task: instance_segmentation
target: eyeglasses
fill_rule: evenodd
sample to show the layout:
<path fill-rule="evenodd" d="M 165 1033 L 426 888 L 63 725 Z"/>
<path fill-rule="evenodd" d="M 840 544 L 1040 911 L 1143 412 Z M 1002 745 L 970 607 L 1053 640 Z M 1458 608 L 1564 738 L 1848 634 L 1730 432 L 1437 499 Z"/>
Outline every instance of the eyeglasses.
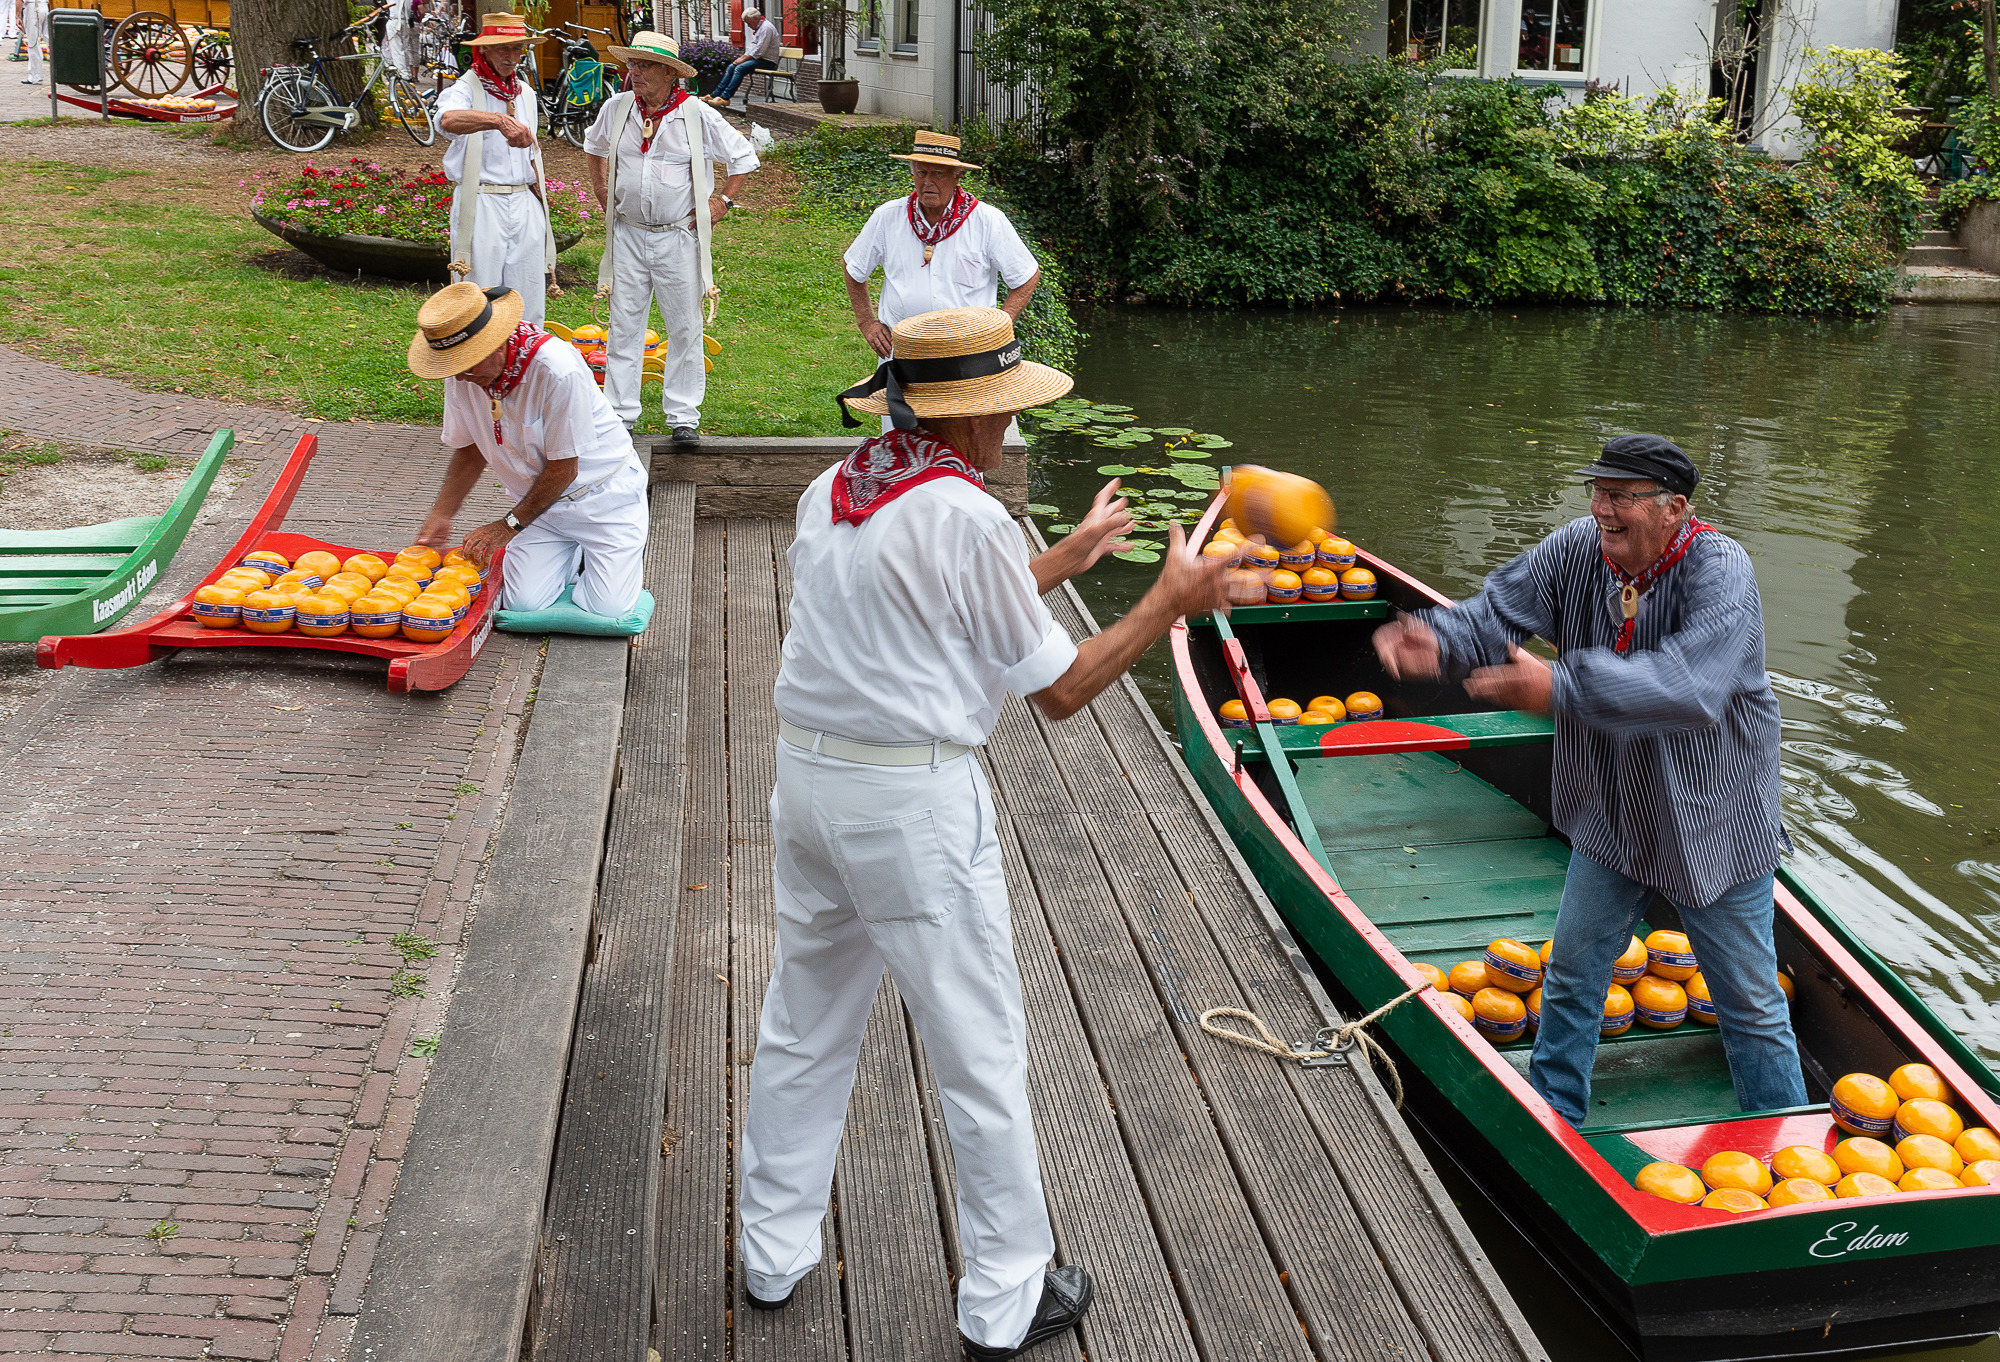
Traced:
<path fill-rule="evenodd" d="M 1580 486 L 1592 501 L 1603 498 L 1620 510 L 1629 509 L 1637 503 L 1672 496 L 1671 492 L 1663 489 L 1650 492 L 1638 493 L 1610 490 L 1589 481 Z"/>

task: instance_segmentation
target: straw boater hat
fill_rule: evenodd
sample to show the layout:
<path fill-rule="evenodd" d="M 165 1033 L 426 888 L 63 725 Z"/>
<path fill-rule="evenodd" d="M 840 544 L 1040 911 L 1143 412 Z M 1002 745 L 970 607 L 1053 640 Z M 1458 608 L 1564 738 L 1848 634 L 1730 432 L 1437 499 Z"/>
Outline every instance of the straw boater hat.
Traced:
<path fill-rule="evenodd" d="M 457 282 L 438 291 L 425 301 L 418 312 L 418 329 L 408 348 L 408 367 L 421 378 L 445 378 L 464 372 L 488 356 L 511 336 L 522 319 L 524 304 L 520 295 L 509 288 L 485 290 L 470 282 Z"/>
<path fill-rule="evenodd" d="M 996 307 L 973 307 L 933 311 L 902 320 L 893 329 L 893 356 L 869 378 L 839 396 L 845 407 L 879 416 L 890 413 L 892 396 L 897 396 L 916 417 L 959 417 L 1016 412 L 1046 403 L 1071 391 L 1072 378 L 1048 366 L 1022 359 L 1011 316 Z"/>
<path fill-rule="evenodd" d="M 917 163 L 978 171 L 983 168 L 960 160 L 961 143 L 959 138 L 927 130 L 920 130 L 915 133 L 912 153 L 907 155 L 893 154 L 893 158 Z"/>
<path fill-rule="evenodd" d="M 532 38 L 526 20 L 520 16 L 508 13 L 489 13 L 481 18 L 481 31 L 478 37 L 467 41 L 465 45 L 475 47 L 527 42 Z"/>
<path fill-rule="evenodd" d="M 630 46 L 610 45 L 607 52 L 616 61 L 623 63 L 637 60 L 657 62 L 668 66 L 681 76 L 690 77 L 698 74 L 694 67 L 680 59 L 678 42 L 669 37 L 652 31 L 641 31 L 634 36 Z"/>

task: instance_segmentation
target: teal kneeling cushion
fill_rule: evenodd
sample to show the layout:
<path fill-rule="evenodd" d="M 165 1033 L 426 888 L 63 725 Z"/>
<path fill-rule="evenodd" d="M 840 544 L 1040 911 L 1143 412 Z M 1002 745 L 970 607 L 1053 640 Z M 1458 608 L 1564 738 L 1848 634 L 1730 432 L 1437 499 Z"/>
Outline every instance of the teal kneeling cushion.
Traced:
<path fill-rule="evenodd" d="M 641 633 L 647 625 L 655 607 L 655 600 L 649 592 L 642 589 L 632 610 L 623 616 L 614 618 L 586 611 L 572 604 L 573 586 L 566 589 L 555 603 L 543 609 L 528 611 L 500 610 L 496 612 L 494 628 L 502 631 L 524 634 L 560 633 L 599 636 L 632 636 Z"/>

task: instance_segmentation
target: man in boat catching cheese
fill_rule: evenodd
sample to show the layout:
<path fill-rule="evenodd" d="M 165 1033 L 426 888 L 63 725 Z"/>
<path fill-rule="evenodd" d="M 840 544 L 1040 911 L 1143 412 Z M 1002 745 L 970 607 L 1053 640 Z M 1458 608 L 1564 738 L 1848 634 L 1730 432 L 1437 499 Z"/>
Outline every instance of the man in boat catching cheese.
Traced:
<path fill-rule="evenodd" d="M 517 504 L 501 518 L 464 535 L 465 552 L 483 565 L 504 546 L 500 609 L 535 612 L 555 605 L 567 587 L 578 610 L 622 622 L 638 606 L 649 521 L 646 480 L 627 434 L 576 349 L 521 321 L 523 300 L 513 291 L 458 282 L 425 300 L 408 352 L 408 367 L 422 379 L 445 379 L 442 443 L 453 455 L 417 542 L 442 549 L 451 543 L 453 517 L 488 466 Z"/>
<path fill-rule="evenodd" d="M 1683 450 L 1658 435 L 1630 434 L 1610 440 L 1585 475 L 1591 510 L 1491 574 L 1479 595 L 1455 608 L 1427 610 L 1383 626 L 1374 636 L 1381 663 L 1395 679 L 1462 678 L 1468 694 L 1501 707 L 1553 715 L 1553 821 L 1572 843 L 1530 1070 L 1532 1086 L 1572 1125 L 1582 1125 L 1590 1108 L 1590 1074 L 1612 968 L 1656 891 L 1675 903 L 1716 1007 L 1740 1107 L 1756 1111 L 1804 1105 L 1807 1097 L 1785 995 L 1778 984 L 1773 931 L 1773 872 L 1790 843 L 1779 819 L 1779 707 L 1765 669 L 1761 603 L 1751 563 L 1743 547 L 1694 516 L 1690 503 L 1700 474 Z M 1517 646 L 1532 635 L 1554 643 L 1560 657 L 1551 665 Z"/>
<path fill-rule="evenodd" d="M 1051 616 L 1041 597 L 1115 548 L 1131 520 L 1110 484 L 1072 534 L 1031 561 L 1021 530 L 982 482 L 1003 460 L 1003 436 L 1014 413 L 1066 394 L 1069 377 L 1021 358 L 1009 314 L 994 308 L 960 308 L 907 318 L 894 329 L 895 360 L 841 396 L 847 407 L 892 418 L 893 427 L 814 480 L 798 503 L 796 537 L 787 552 L 795 587 L 774 698 L 778 721 L 776 788 L 772 800 L 777 941 L 750 1077 L 740 1196 L 740 1261 L 752 1307 L 779 1308 L 821 1257 L 821 1228 L 863 1032 L 885 967 L 893 978 L 933 1061 L 954 1156 L 964 1271 L 956 1297 L 964 1354 L 978 1362 L 1011 1357 L 1073 1326 L 1094 1290 L 1080 1266 L 1045 1271 L 1054 1249 L 1027 1100 L 1025 1018 L 991 795 L 975 758 L 1009 693 L 1026 697 L 1053 721 L 1071 715 L 1117 678 L 1180 616 L 1222 603 L 1221 568 L 1195 555 L 1174 527 L 1158 581 L 1128 614 L 1079 646 Z"/>

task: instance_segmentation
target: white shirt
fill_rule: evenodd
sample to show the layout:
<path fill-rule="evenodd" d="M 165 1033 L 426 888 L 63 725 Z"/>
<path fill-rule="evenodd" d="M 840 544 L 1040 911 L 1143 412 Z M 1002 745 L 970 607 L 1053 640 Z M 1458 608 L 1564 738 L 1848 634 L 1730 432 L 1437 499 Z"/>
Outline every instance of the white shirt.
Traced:
<path fill-rule="evenodd" d="M 782 48 L 782 39 L 776 25 L 766 18 L 753 33 L 746 34 L 745 55 L 775 62 L 779 60 Z"/>
<path fill-rule="evenodd" d="M 884 282 L 877 310 L 878 319 L 888 327 L 914 315 L 947 308 L 997 306 L 997 279 L 1004 278 L 1010 290 L 1025 283 L 1038 272 L 1038 264 L 1004 213 L 982 201 L 963 225 L 936 247 L 929 266 L 923 260 L 924 244 L 908 224 L 907 197 L 880 204 L 843 256 L 849 278 L 865 284 L 879 265 L 884 271 Z"/>
<path fill-rule="evenodd" d="M 1075 661 L 1076 647 L 1050 614 L 1036 588 L 1024 537 L 998 500 L 958 477 L 939 478 L 907 491 L 856 526 L 831 520 L 831 487 L 839 465 L 816 478 L 798 502 L 796 536 L 787 552 L 794 582 L 790 618 L 773 699 L 780 716 L 808 730 L 878 744 L 913 744 L 941 740 L 974 745 L 985 742 L 1008 692 L 1025 696 L 1047 688 Z"/>
<path fill-rule="evenodd" d="M 488 129 L 481 136 L 482 173 L 474 177 L 475 182 L 502 184 L 535 184 L 533 148 L 512 148 L 500 132 Z M 507 103 L 494 99 L 483 87 L 476 72 L 469 70 L 440 94 L 437 105 L 438 118 L 453 110 L 507 113 Z M 472 134 L 444 134 L 450 142 L 443 155 L 443 171 L 454 184 L 464 182 L 465 143 Z M 532 133 L 537 127 L 536 96 L 524 77 L 514 102 L 512 116 Z"/>
<path fill-rule="evenodd" d="M 579 465 L 572 488 L 580 489 L 604 479 L 634 457 L 631 438 L 574 346 L 554 337 L 539 348 L 521 383 L 501 401 L 504 442 L 496 445 L 489 394 L 476 383 L 456 378 L 446 380 L 441 443 L 449 450 L 475 445 L 511 496 L 520 501 L 550 462 L 575 457 Z"/>
<path fill-rule="evenodd" d="M 680 108 L 663 117 L 649 148 L 642 155 L 643 122 L 635 106 L 627 116 L 618 148 L 615 212 L 628 220 L 649 225 L 684 223 L 692 214 L 692 163 L 684 117 Z M 728 176 L 753 172 L 761 166 L 753 145 L 712 107 L 695 100 L 702 117 L 704 147 L 711 161 L 725 162 Z M 589 156 L 608 157 L 611 151 L 610 127 L 616 99 L 607 102 L 585 134 L 584 149 Z"/>

